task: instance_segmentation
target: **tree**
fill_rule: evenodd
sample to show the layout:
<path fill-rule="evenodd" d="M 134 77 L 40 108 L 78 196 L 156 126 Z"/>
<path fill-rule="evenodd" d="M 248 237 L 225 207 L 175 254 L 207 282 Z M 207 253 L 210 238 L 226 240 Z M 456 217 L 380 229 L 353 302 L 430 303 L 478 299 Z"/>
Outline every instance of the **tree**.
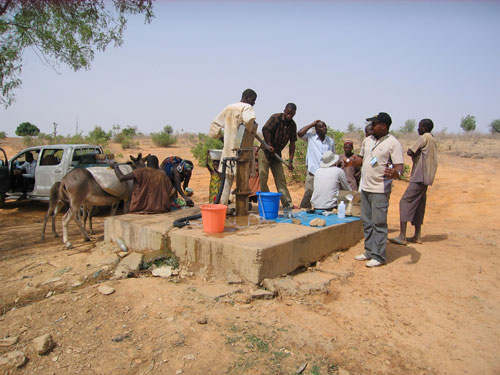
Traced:
<path fill-rule="evenodd" d="M 107 143 L 111 137 L 112 136 L 112 132 L 111 131 L 107 132 L 103 130 L 100 126 L 95 126 L 93 130 L 89 132 L 87 139 L 89 143 L 97 144 L 99 145 L 103 145 Z"/>
<path fill-rule="evenodd" d="M 123 33 L 127 22 L 126 15 L 144 14 L 145 22 L 149 23 L 153 17 L 152 0 L 115 0 L 111 2 L 104 0 L 80 0 L 76 1 L 60 0 L 0 0 L 0 104 L 8 107 L 14 100 L 14 91 L 21 86 L 22 54 L 26 48 L 31 47 L 46 63 L 54 68 L 61 63 L 69 65 L 75 71 L 83 68 L 89 69 L 94 56 L 94 50 L 105 51 L 110 42 L 119 47 L 123 42 Z"/>
<path fill-rule="evenodd" d="M 500 119 L 495 119 L 497 120 L 493 120 L 489 125 L 489 126 L 491 133 L 500 133 Z"/>
<path fill-rule="evenodd" d="M 128 126 L 122 130 L 122 133 L 127 137 L 133 137 L 137 136 L 137 128 L 136 126 L 132 127 L 133 126 Z"/>
<path fill-rule="evenodd" d="M 36 126 L 32 124 L 29 122 L 22 122 L 17 128 L 15 132 L 17 136 L 35 136 L 39 134 L 40 133 L 40 129 Z"/>
<path fill-rule="evenodd" d="M 416 127 L 416 120 L 414 119 L 409 119 L 407 120 L 406 120 L 404 125 L 400 127 L 399 131 L 403 133 L 412 133 L 415 131 Z"/>
<path fill-rule="evenodd" d="M 466 132 L 470 132 L 475 130 L 476 128 L 476 119 L 475 117 L 471 115 L 467 115 L 461 119 L 461 122 L 460 127 Z"/>

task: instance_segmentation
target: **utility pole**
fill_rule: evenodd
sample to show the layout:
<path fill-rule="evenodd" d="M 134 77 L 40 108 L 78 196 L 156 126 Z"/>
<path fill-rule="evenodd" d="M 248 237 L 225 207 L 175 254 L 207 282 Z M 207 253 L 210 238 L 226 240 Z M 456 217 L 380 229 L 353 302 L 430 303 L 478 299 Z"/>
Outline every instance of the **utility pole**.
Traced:
<path fill-rule="evenodd" d="M 53 137 L 55 138 L 57 135 L 57 129 L 58 123 L 54 122 L 53 123 Z"/>
<path fill-rule="evenodd" d="M 78 135 L 78 116 L 76 119 L 76 135 Z"/>

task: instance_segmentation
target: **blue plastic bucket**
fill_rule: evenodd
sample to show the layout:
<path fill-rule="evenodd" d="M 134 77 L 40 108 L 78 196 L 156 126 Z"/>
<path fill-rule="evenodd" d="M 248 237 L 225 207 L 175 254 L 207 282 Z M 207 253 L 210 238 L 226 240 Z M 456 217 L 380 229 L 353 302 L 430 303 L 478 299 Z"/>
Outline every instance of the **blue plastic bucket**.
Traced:
<path fill-rule="evenodd" d="M 270 192 L 262 192 L 258 191 L 256 194 L 258 198 L 258 203 L 259 215 L 267 219 L 273 219 L 278 217 L 279 206 L 280 200 L 282 193 Z"/>

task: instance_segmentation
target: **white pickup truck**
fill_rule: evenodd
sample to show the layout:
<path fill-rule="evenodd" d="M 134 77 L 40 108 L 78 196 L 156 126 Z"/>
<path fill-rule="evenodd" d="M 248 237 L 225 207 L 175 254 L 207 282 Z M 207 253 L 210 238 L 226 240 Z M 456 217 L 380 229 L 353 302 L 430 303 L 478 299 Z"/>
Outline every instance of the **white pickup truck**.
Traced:
<path fill-rule="evenodd" d="M 64 175 L 74 168 L 94 166 L 107 166 L 103 151 L 100 146 L 87 144 L 60 144 L 54 145 L 35 146 L 27 148 L 18 153 L 8 161 L 4 150 L 0 148 L 0 206 L 4 204 L 6 198 L 16 198 L 22 195 L 20 186 L 13 186 L 15 180 L 13 171 L 20 168 L 26 160 L 26 155 L 29 151 L 33 156 L 36 162 L 35 175 L 35 182 L 32 190 L 28 192 L 28 199 L 35 200 L 49 200 L 50 189 L 54 183 L 61 181 Z"/>

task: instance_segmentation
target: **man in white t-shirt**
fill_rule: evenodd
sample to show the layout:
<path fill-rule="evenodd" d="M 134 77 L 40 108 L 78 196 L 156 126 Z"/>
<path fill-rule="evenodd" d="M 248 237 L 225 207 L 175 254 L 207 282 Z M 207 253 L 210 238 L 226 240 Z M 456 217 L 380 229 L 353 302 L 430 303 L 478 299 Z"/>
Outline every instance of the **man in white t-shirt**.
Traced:
<path fill-rule="evenodd" d="M 307 150 L 306 159 L 307 171 L 304 194 L 299 208 L 311 208 L 311 199 L 314 189 L 315 172 L 318 170 L 322 156 L 327 151 L 335 152 L 335 144 L 333 139 L 327 135 L 327 126 L 325 122 L 320 120 L 316 120 L 310 124 L 305 126 L 298 131 L 297 135 L 303 140 L 307 142 Z M 314 127 L 315 131 L 314 133 L 308 131 Z"/>
<path fill-rule="evenodd" d="M 367 267 L 375 267 L 383 265 L 386 261 L 387 225 L 387 216 L 392 180 L 400 177 L 403 171 L 403 153 L 401 144 L 395 137 L 389 134 L 389 129 L 393 119 L 385 112 L 380 112 L 379 114 L 366 120 L 371 122 L 373 134 L 364 140 L 359 156 L 352 156 L 351 163 L 355 166 L 362 166 L 361 197 L 361 204 L 365 241 L 365 253 L 354 258 L 361 261 L 368 260 Z"/>
<path fill-rule="evenodd" d="M 220 138 L 222 134 L 222 130 L 224 130 L 224 145 L 221 158 L 221 162 L 219 168 L 219 172 L 222 172 L 223 160 L 227 157 L 236 157 L 236 151 L 233 151 L 236 145 L 236 139 L 239 125 L 244 124 L 248 131 L 251 131 L 256 117 L 253 108 L 255 104 L 257 96 L 256 92 L 251 89 L 246 89 L 242 94 L 240 102 L 227 106 L 212 122 L 210 126 L 209 135 L 212 138 Z M 221 198 L 220 203 L 227 205 L 236 170 L 236 168 L 227 168 L 225 174 L 225 181 Z"/>
<path fill-rule="evenodd" d="M 332 151 L 328 151 L 323 153 L 319 167 L 315 172 L 314 177 L 314 190 L 311 199 L 311 203 L 314 209 L 331 210 L 337 206 L 337 197 L 340 189 L 345 190 L 350 190 L 345 173 L 341 168 L 334 166 L 339 161 L 339 155 L 334 154 Z"/>

